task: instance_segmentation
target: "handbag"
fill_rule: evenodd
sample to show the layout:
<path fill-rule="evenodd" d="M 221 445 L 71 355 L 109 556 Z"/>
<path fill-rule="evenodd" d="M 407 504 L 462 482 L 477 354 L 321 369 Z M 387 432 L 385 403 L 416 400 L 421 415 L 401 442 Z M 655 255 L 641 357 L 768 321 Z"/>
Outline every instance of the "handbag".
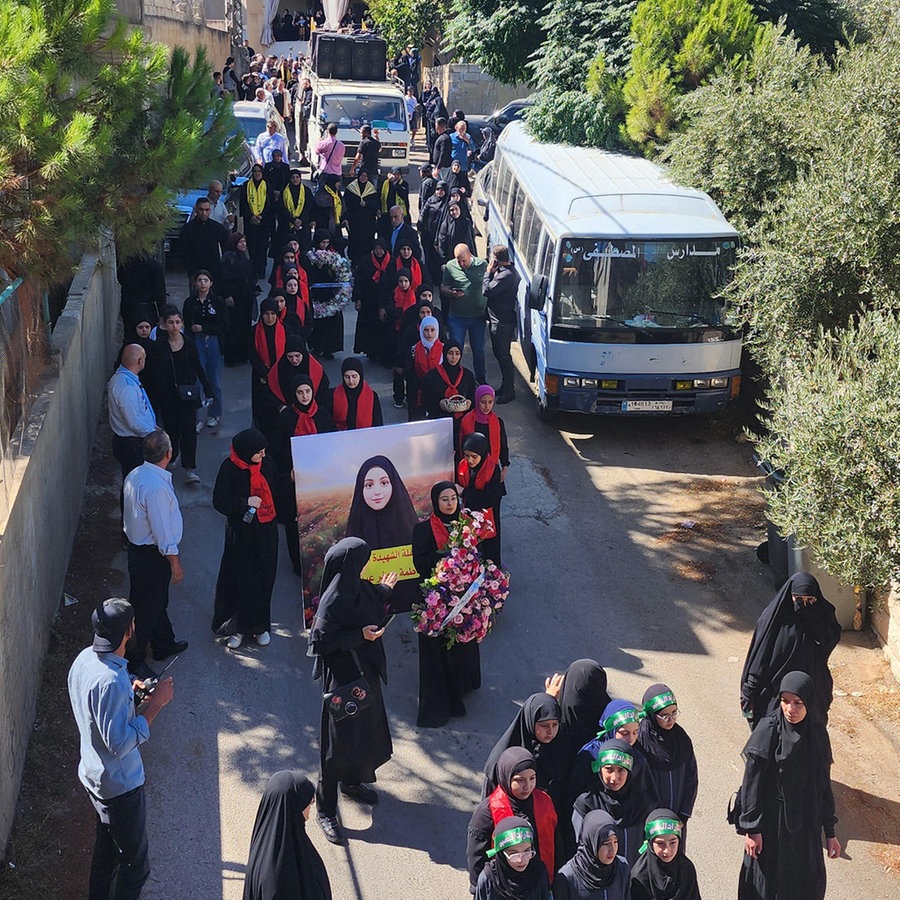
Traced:
<path fill-rule="evenodd" d="M 335 687 L 332 691 L 323 693 L 323 700 L 330 716 L 336 722 L 355 716 L 371 706 L 370 686 L 360 670 L 358 679 Z M 360 668 L 356 651 L 351 651 L 358 669 Z"/>
<path fill-rule="evenodd" d="M 183 402 L 190 403 L 200 406 L 200 389 L 198 383 L 193 384 L 176 384 L 179 400 Z"/>
<path fill-rule="evenodd" d="M 737 834 L 744 835 L 747 833 L 745 829 L 741 828 L 739 822 L 742 811 L 741 796 L 741 786 L 730 796 L 726 813 L 727 822 L 735 828 Z"/>

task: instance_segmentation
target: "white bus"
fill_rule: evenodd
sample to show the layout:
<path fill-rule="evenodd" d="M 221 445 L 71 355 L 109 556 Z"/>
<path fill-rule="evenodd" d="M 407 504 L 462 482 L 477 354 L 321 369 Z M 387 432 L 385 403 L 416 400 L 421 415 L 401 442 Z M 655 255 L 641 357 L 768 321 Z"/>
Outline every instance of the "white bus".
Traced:
<path fill-rule="evenodd" d="M 725 321 L 725 307 L 717 295 L 731 277 L 739 236 L 707 194 L 675 185 L 659 167 L 645 160 L 594 149 L 537 143 L 519 121 L 503 129 L 494 160 L 480 174 L 475 194 L 487 224 L 488 244 L 507 244 L 521 280 L 519 296 L 519 340 L 533 377 L 537 379 L 539 416 L 549 418 L 558 410 L 625 415 L 709 413 L 722 409 L 740 390 L 741 335 Z"/>

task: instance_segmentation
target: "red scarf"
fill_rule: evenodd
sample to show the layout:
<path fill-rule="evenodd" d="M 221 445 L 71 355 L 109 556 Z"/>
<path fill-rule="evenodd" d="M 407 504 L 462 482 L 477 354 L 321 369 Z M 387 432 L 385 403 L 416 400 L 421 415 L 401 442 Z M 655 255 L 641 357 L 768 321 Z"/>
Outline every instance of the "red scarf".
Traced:
<path fill-rule="evenodd" d="M 258 356 L 267 368 L 271 369 L 284 353 L 286 334 L 283 324 L 277 320 L 274 326 L 275 359 L 269 359 L 268 343 L 265 331 L 266 326 L 261 319 L 254 327 L 254 346 Z"/>
<path fill-rule="evenodd" d="M 362 382 L 362 388 L 357 399 L 355 429 L 373 427 L 374 393 L 371 388 L 366 382 Z M 345 386 L 343 383 L 333 390 L 333 417 L 335 426 L 338 431 L 345 431 L 349 429 L 347 423 L 349 408 L 349 400 Z"/>
<path fill-rule="evenodd" d="M 445 550 L 449 542 L 449 530 L 446 524 L 441 520 L 437 514 L 433 513 L 430 517 L 430 522 L 432 533 L 434 537 L 438 551 Z"/>
<path fill-rule="evenodd" d="M 314 397 L 307 411 L 301 410 L 296 404 L 292 405 L 292 409 L 297 415 L 297 422 L 292 436 L 298 436 L 309 435 L 318 433 L 314 417 L 318 411 L 318 407 Z"/>
<path fill-rule="evenodd" d="M 491 412 L 488 419 L 490 451 L 491 455 L 494 459 L 499 460 L 500 454 L 500 422 L 499 418 L 495 413 Z M 466 436 L 476 431 L 476 411 L 471 409 L 462 419 L 460 423 L 460 436 L 459 440 L 460 448 L 460 456 L 462 453 L 462 443 Z"/>
<path fill-rule="evenodd" d="M 396 258 L 396 267 L 398 271 L 405 268 L 409 270 L 411 274 L 411 287 L 414 292 L 423 282 L 422 268 L 418 260 L 413 255 L 408 261 L 403 259 L 399 254 Z"/>
<path fill-rule="evenodd" d="M 474 480 L 474 488 L 478 490 L 483 490 L 491 479 L 496 469 L 496 463 L 492 455 L 488 455 L 482 459 L 482 461 Z M 457 471 L 457 483 L 464 488 L 470 487 L 471 481 L 471 470 L 467 462 L 464 459 L 460 464 Z"/>
<path fill-rule="evenodd" d="M 537 833 L 538 855 L 546 866 L 549 878 L 552 884 L 554 873 L 555 848 L 554 837 L 558 817 L 551 799 L 547 793 L 537 787 L 532 794 L 534 819 L 533 824 Z M 489 809 L 495 826 L 503 819 L 514 815 L 510 798 L 499 785 L 488 798 Z"/>
<path fill-rule="evenodd" d="M 417 301 L 414 288 L 412 286 L 404 291 L 398 284 L 394 290 L 393 296 L 394 304 L 400 314 L 397 319 L 395 328 L 399 331 L 401 326 L 402 314 L 415 305 Z"/>
<path fill-rule="evenodd" d="M 459 366 L 459 371 L 454 383 L 451 381 L 442 363 L 434 367 L 434 371 L 438 372 L 440 377 L 445 383 L 447 387 L 444 394 L 444 399 L 448 399 L 458 394 L 458 387 L 463 379 L 464 370 L 461 364 Z M 463 416 L 463 412 L 454 412 L 452 415 L 454 419 L 459 419 Z"/>
<path fill-rule="evenodd" d="M 261 462 L 256 464 L 245 462 L 237 456 L 232 447 L 230 455 L 231 462 L 239 469 L 249 471 L 250 479 L 250 496 L 260 497 L 261 502 L 256 514 L 256 519 L 262 523 L 267 523 L 275 519 L 276 515 L 273 497 L 267 480 L 261 470 Z"/>
<path fill-rule="evenodd" d="M 302 284 L 301 291 L 295 296 L 286 295 L 287 302 L 285 309 L 286 314 L 289 312 L 297 316 L 300 322 L 302 327 L 306 326 L 307 315 L 309 303 L 307 298 L 303 297 Z M 308 286 L 307 288 L 307 296 L 308 294 Z"/>
<path fill-rule="evenodd" d="M 323 377 L 324 371 L 321 365 L 312 355 L 307 353 L 306 357 L 308 360 L 308 372 L 303 372 L 298 369 L 297 374 L 308 374 L 313 383 L 313 390 L 315 395 L 318 391 Z M 282 390 L 278 374 L 278 365 L 273 365 L 270 369 L 267 378 L 268 386 L 272 393 L 284 404 L 288 402 Z"/>
<path fill-rule="evenodd" d="M 391 260 L 390 252 L 386 252 L 380 261 L 373 251 L 370 255 L 371 261 L 373 265 L 374 271 L 371 281 L 375 284 L 379 283 Z"/>
<path fill-rule="evenodd" d="M 438 366 L 443 355 L 443 345 L 440 340 L 436 340 L 430 350 L 426 348 L 420 339 L 416 344 L 414 348 L 414 370 L 416 375 L 419 379 L 423 378 L 427 373 Z"/>

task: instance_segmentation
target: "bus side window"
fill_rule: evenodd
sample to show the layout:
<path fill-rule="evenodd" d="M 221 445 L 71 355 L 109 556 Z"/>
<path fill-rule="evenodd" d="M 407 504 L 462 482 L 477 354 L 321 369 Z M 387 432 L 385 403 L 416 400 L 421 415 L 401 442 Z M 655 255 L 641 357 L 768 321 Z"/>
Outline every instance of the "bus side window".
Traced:
<path fill-rule="evenodd" d="M 554 246 L 554 242 L 545 231 L 543 234 L 543 243 L 540 249 L 540 262 L 538 271 L 549 278 L 553 264 Z"/>
<path fill-rule="evenodd" d="M 520 246 L 522 222 L 525 209 L 525 205 L 528 201 L 524 191 L 518 182 L 514 181 L 511 193 L 511 199 L 510 208 L 507 215 L 507 220 L 509 224 L 513 243 Z"/>
<path fill-rule="evenodd" d="M 493 181 L 493 191 L 496 207 L 505 223 L 505 211 L 509 197 L 510 177 L 510 169 L 506 162 L 505 156 L 500 158 Z"/>
<path fill-rule="evenodd" d="M 529 270 L 533 273 L 538 272 L 538 245 L 542 229 L 542 222 L 535 208 L 529 201 L 528 208 L 531 215 L 526 217 L 520 244 Z"/>

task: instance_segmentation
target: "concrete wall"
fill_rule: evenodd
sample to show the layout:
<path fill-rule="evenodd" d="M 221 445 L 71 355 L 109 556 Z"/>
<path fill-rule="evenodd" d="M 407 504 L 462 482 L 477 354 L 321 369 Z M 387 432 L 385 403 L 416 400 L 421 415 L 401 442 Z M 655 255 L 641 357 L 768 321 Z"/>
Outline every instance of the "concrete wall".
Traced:
<path fill-rule="evenodd" d="M 51 364 L 25 426 L 21 446 L 13 465 L 15 495 L 6 521 L 0 521 L 0 859 L 8 842 L 28 744 L 34 721 L 42 661 L 47 647 L 51 622 L 59 605 L 81 507 L 92 447 L 104 389 L 115 358 L 118 296 L 112 240 L 104 236 L 96 257 L 86 256 L 69 292 L 67 304 L 51 336 Z M 65 686 L 60 684 L 60 702 L 65 702 Z"/>
<path fill-rule="evenodd" d="M 871 624 L 882 645 L 884 653 L 890 665 L 895 678 L 900 682 L 900 583 L 894 582 L 891 587 L 890 591 L 878 592 L 871 617 Z"/>
<path fill-rule="evenodd" d="M 512 86 L 501 83 L 488 76 L 476 64 L 451 63 L 424 70 L 424 79 L 430 78 L 440 91 L 450 113 L 456 108 L 462 109 L 465 113 L 475 115 L 490 114 L 512 100 L 527 96 L 532 92 L 527 85 Z"/>
<path fill-rule="evenodd" d="M 206 7 L 202 0 L 117 0 L 117 7 L 121 15 L 131 24 L 141 28 L 148 39 L 170 47 L 181 46 L 192 52 L 200 46 L 205 47 L 209 59 L 215 70 L 220 69 L 225 60 L 231 53 L 229 36 L 223 19 L 207 20 Z"/>

